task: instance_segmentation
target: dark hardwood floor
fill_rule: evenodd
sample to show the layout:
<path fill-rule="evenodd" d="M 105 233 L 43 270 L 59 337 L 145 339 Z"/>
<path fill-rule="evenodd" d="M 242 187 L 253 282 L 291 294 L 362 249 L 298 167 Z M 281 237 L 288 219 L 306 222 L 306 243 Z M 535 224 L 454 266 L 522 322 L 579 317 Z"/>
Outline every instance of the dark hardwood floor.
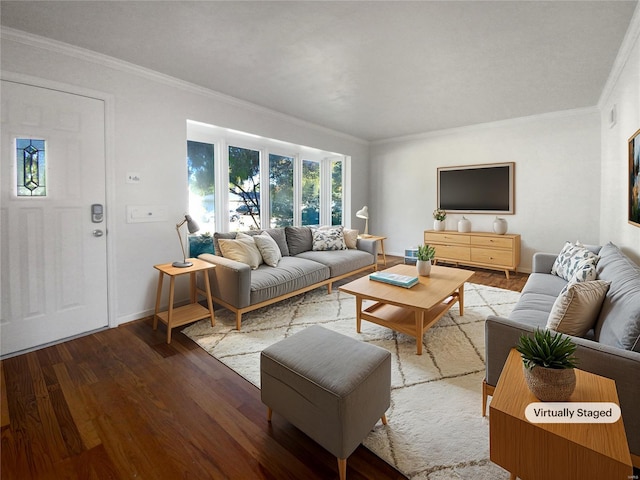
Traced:
<path fill-rule="evenodd" d="M 164 327 L 153 332 L 149 318 L 0 361 L 1 399 L 1 479 L 181 479 L 338 479 L 336 459 L 276 414 L 268 424 L 258 389 L 209 355 L 176 329 L 171 345 L 166 345 Z M 348 479 L 353 480 L 406 478 L 361 445 L 348 460 Z M 478 271 L 470 281 L 520 291 L 527 275 L 516 274 L 508 281 L 501 272 Z M 387 267 L 402 262 L 402 258 L 387 256 Z"/>

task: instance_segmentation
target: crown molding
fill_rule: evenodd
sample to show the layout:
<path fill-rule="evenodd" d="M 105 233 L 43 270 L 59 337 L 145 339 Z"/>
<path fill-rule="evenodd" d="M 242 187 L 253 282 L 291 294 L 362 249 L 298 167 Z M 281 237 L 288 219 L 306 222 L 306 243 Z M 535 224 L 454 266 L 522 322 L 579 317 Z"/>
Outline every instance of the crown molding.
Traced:
<path fill-rule="evenodd" d="M 14 42 L 64 55 L 140 77 L 185 91 L 257 113 L 270 116 L 277 120 L 294 124 L 347 140 L 362 145 L 368 146 L 370 142 L 364 139 L 360 138 L 319 125 L 243 100 L 140 66 L 135 64 L 93 51 L 48 38 L 3 26 L 0 29 L 0 40 Z"/>
<path fill-rule="evenodd" d="M 607 102 L 615 87 L 624 68 L 631 57 L 632 50 L 640 37 L 640 2 L 638 2 L 626 33 L 615 60 L 598 102 L 598 108 L 602 110 Z"/>
<path fill-rule="evenodd" d="M 455 135 L 475 132 L 485 130 L 508 127 L 535 122 L 543 120 L 550 120 L 575 116 L 579 116 L 591 114 L 599 114 L 599 110 L 597 106 L 591 106 L 582 108 L 566 110 L 502 120 L 440 130 L 380 140 L 371 141 L 372 146 L 394 143 L 414 141 L 451 135 Z"/>

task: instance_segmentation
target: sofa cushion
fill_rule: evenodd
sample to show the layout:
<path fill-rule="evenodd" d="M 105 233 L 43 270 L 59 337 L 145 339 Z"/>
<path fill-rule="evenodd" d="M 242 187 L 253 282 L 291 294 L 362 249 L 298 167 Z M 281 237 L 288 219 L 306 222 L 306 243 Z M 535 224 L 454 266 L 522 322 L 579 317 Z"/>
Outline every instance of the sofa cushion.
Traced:
<path fill-rule="evenodd" d="M 531 273 L 522 291 L 523 294 L 530 292 L 544 294 L 551 297 L 551 304 L 553 303 L 562 290 L 566 286 L 567 281 L 559 277 L 542 273 Z M 551 305 L 550 304 L 548 312 L 550 311 Z"/>
<path fill-rule="evenodd" d="M 552 275 L 556 275 L 567 281 L 573 282 L 588 281 L 595 280 L 596 276 L 596 264 L 598 260 L 598 256 L 581 244 L 573 244 L 567 241 L 563 248 L 554 262 L 551 272 Z"/>
<path fill-rule="evenodd" d="M 263 265 L 251 272 L 250 303 L 252 305 L 304 288 L 329 278 L 329 268 L 325 265 L 302 258 L 290 256 L 286 256 L 281 258 L 276 268 Z"/>
<path fill-rule="evenodd" d="M 552 307 L 547 323 L 546 328 L 569 335 L 584 336 L 592 329 L 601 307 L 605 296 L 611 282 L 597 280 L 592 281 L 573 283 L 568 283 L 557 298 Z"/>
<path fill-rule="evenodd" d="M 300 253 L 312 250 L 312 232 L 310 227 L 302 226 L 304 227 L 294 227 L 286 226 L 285 231 L 286 239 L 290 255 L 296 255 Z"/>
<path fill-rule="evenodd" d="M 277 267 L 278 263 L 282 257 L 282 253 L 276 241 L 266 232 L 258 235 L 254 235 L 253 239 L 263 259 L 264 263 L 272 267 Z"/>
<path fill-rule="evenodd" d="M 347 248 L 344 241 L 343 228 L 341 225 L 333 228 L 319 229 L 312 229 L 312 251 L 326 251 L 343 250 Z"/>
<path fill-rule="evenodd" d="M 375 264 L 375 257 L 369 253 L 359 250 L 354 250 L 344 249 L 346 250 L 328 251 L 310 251 L 299 254 L 298 257 L 303 258 L 326 265 L 330 270 L 330 277 L 336 277 L 358 269 Z"/>
<path fill-rule="evenodd" d="M 640 352 L 640 267 L 634 263 L 613 244 L 609 243 L 601 248 L 597 271 L 599 279 L 612 282 L 604 300 L 595 328 L 595 337 L 598 342 L 620 348 Z"/>
<path fill-rule="evenodd" d="M 281 255 L 284 256 L 288 256 L 290 255 L 288 247 L 284 228 L 272 228 L 263 230 L 263 234 L 265 232 L 269 234 L 275 241 L 280 249 Z"/>
<path fill-rule="evenodd" d="M 252 236 L 239 232 L 238 232 L 235 239 L 219 239 L 219 243 L 222 254 L 223 257 L 249 265 L 252 269 L 256 269 L 259 265 L 263 263 L 263 258 Z"/>

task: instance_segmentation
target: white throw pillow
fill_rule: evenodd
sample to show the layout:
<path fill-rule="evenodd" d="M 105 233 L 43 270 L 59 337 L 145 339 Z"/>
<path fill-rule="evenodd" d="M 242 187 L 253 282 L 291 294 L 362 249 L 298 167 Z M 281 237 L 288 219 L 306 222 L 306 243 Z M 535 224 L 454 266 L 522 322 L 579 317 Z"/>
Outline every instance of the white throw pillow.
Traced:
<path fill-rule="evenodd" d="M 260 234 L 252 237 L 261 255 L 264 262 L 269 266 L 276 267 L 282 256 L 279 246 L 273 238 L 266 231 Z"/>
<path fill-rule="evenodd" d="M 580 244 L 573 244 L 567 241 L 557 257 L 552 267 L 551 274 L 558 276 L 569 282 L 578 282 L 595 280 L 596 276 L 596 265 L 599 257 L 595 254 Z"/>
<path fill-rule="evenodd" d="M 611 282 L 596 280 L 567 284 L 562 290 L 554 303 L 545 328 L 573 336 L 584 336 L 594 325 Z"/>
<path fill-rule="evenodd" d="M 253 269 L 257 269 L 260 264 L 263 263 L 263 259 L 257 247 L 255 242 L 251 236 L 238 232 L 235 240 L 227 239 L 219 239 L 220 249 L 224 257 L 249 265 Z"/>
<path fill-rule="evenodd" d="M 347 249 L 357 249 L 358 229 L 348 229 L 344 228 L 343 231 L 344 238 Z"/>
<path fill-rule="evenodd" d="M 324 251 L 343 250 L 347 248 L 344 241 L 343 228 L 342 226 L 333 227 L 333 228 L 312 229 L 312 251 Z"/>

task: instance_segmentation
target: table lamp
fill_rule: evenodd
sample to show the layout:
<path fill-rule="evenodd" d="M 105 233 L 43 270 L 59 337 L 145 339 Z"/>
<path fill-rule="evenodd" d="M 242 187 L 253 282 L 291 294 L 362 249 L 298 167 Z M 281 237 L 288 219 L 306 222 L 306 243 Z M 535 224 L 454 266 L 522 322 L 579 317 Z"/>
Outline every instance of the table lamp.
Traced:
<path fill-rule="evenodd" d="M 193 263 L 187 261 L 187 255 L 184 246 L 183 240 L 180 231 L 180 229 L 186 222 L 187 226 L 188 232 L 192 234 L 198 231 L 199 227 L 197 223 L 187 214 L 184 218 L 180 223 L 176 224 L 176 229 L 179 239 L 182 250 L 183 256 L 183 262 L 177 261 L 173 262 L 172 267 L 184 268 L 189 267 L 193 265 Z"/>
<path fill-rule="evenodd" d="M 365 206 L 362 209 L 356 212 L 356 217 L 366 220 L 364 234 L 361 236 L 368 236 L 368 221 L 369 217 L 368 208 L 369 207 Z"/>

